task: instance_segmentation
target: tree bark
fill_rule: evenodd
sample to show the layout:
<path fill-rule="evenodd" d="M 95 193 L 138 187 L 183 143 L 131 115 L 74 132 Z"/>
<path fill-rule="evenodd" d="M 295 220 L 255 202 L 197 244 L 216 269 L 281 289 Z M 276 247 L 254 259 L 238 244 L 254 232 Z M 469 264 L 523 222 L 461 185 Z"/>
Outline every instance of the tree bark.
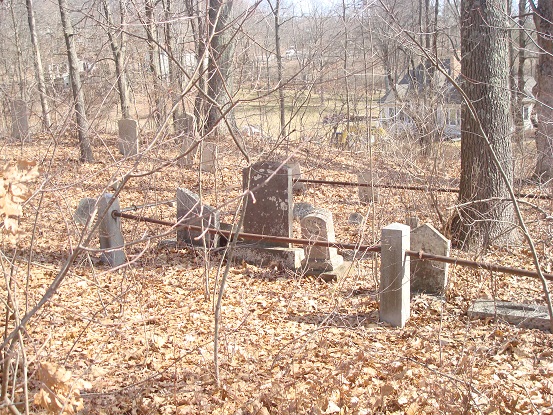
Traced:
<path fill-rule="evenodd" d="M 26 0 L 26 4 L 31 42 L 33 50 L 34 60 L 34 65 L 40 98 L 42 113 L 42 122 L 44 129 L 48 129 L 50 127 L 51 123 L 47 98 L 44 74 L 42 63 L 35 22 L 33 0 Z"/>
<path fill-rule="evenodd" d="M 223 115 L 231 101 L 231 97 L 233 87 L 232 83 L 231 68 L 234 42 L 231 38 L 230 33 L 229 26 L 231 19 L 233 0 L 209 0 L 208 18 L 210 35 L 208 73 L 207 93 L 212 102 L 208 103 L 208 110 L 206 130 L 209 131 L 214 130 L 218 134 L 223 134 L 225 130 L 220 122 Z M 231 127 L 235 129 L 235 122 L 232 110 L 224 116 Z"/>
<path fill-rule="evenodd" d="M 539 60 L 536 70 L 537 74 L 536 96 L 537 102 L 536 106 L 538 121 L 538 126 L 536 134 L 537 160 L 535 171 L 535 175 L 538 180 L 542 182 L 546 182 L 553 178 L 553 118 L 551 110 L 553 104 L 553 0 L 540 0 L 537 9 L 534 13 L 534 18 L 537 34 L 537 42 L 540 49 Z"/>
<path fill-rule="evenodd" d="M 460 203 L 473 202 L 466 207 L 460 210 L 460 226 L 457 242 L 466 249 L 484 249 L 493 243 L 506 243 L 514 238 L 513 226 L 514 210 L 511 202 L 497 201 L 489 198 L 509 198 L 508 188 L 492 158 L 491 152 L 480 132 L 484 131 L 510 182 L 512 182 L 512 161 L 511 136 L 513 131 L 510 107 L 509 78 L 509 64 L 507 6 L 505 0 L 462 0 L 461 50 L 462 54 L 461 69 L 464 76 L 464 89 L 476 112 L 474 117 L 465 105 L 462 112 L 461 177 L 459 199 Z"/>
<path fill-rule="evenodd" d="M 75 44 L 73 27 L 68 14 L 67 0 L 58 0 L 62 25 L 67 51 L 68 63 L 76 118 L 78 133 L 78 137 L 80 148 L 80 162 L 90 163 L 94 161 L 89 135 L 89 128 L 85 110 L 85 106 L 78 64 L 79 64 Z"/>
<path fill-rule="evenodd" d="M 130 102 L 128 88 L 127 77 L 125 67 L 125 56 L 126 42 L 124 30 L 119 30 L 119 41 L 115 38 L 113 17 L 107 0 L 103 0 L 102 4 L 104 11 L 107 24 L 107 32 L 115 65 L 115 73 L 116 73 L 122 118 L 126 119 L 130 117 Z M 119 1 L 121 25 L 124 24 L 126 15 L 125 8 L 121 0 Z"/>

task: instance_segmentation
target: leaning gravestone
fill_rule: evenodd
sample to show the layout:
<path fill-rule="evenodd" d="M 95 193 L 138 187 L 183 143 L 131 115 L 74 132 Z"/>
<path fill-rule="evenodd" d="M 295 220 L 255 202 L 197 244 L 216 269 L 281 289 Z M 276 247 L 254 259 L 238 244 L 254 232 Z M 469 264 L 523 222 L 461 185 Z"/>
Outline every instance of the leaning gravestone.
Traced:
<path fill-rule="evenodd" d="M 14 100 L 12 103 L 12 138 L 17 139 L 24 139 L 28 137 L 29 133 L 29 124 L 27 103 L 22 100 Z"/>
<path fill-rule="evenodd" d="M 220 225 L 219 214 L 215 208 L 202 204 L 199 196 L 185 188 L 178 188 L 176 197 L 177 201 L 177 223 L 198 226 L 205 228 L 211 228 L 220 229 Z M 204 247 L 204 241 L 207 248 L 216 247 L 218 243 L 219 235 L 196 230 L 182 229 L 177 230 L 177 242 L 185 243 L 197 246 Z"/>
<path fill-rule="evenodd" d="M 139 148 L 138 136 L 137 127 L 137 121 L 130 119 L 119 119 L 118 122 L 119 137 L 118 144 L 118 148 L 121 154 L 122 154 L 126 157 L 132 156 L 138 154 Z"/>
<path fill-rule="evenodd" d="M 211 173 L 215 173 L 217 168 L 217 145 L 214 143 L 204 142 L 200 151 L 201 153 L 200 166 L 201 170 L 207 172 Z"/>
<path fill-rule="evenodd" d="M 76 211 L 73 217 L 74 217 L 75 222 L 83 226 L 87 224 L 92 216 L 95 212 L 97 208 L 96 206 L 97 200 L 92 198 L 85 198 L 80 201 Z"/>
<path fill-rule="evenodd" d="M 344 261 L 342 256 L 338 255 L 336 247 L 327 247 L 311 245 L 307 245 L 304 249 L 306 258 L 303 263 L 306 275 L 317 275 L 327 281 L 331 280 L 335 280 L 340 276 L 344 274 L 348 267 L 344 267 Z M 301 219 L 302 238 L 312 241 L 322 241 L 335 242 L 335 236 L 332 213 L 324 209 L 315 209 Z"/>
<path fill-rule="evenodd" d="M 448 264 L 440 262 L 417 259 L 416 257 L 411 257 L 411 290 L 417 292 L 423 292 L 428 294 L 443 295 L 447 286 L 448 278 Z M 450 241 L 447 239 L 430 224 L 424 224 L 411 231 L 411 250 L 416 251 L 421 251 L 431 254 L 445 256 L 449 256 L 450 252 Z"/>
<path fill-rule="evenodd" d="M 243 170 L 243 187 L 245 191 L 249 190 L 254 194 L 248 196 L 244 214 L 243 231 L 249 233 L 290 238 L 292 237 L 293 206 L 291 169 L 287 166 L 277 162 L 263 161 Z M 285 268 L 298 269 L 301 265 L 301 261 L 304 257 L 302 248 L 292 248 L 289 242 L 259 241 L 236 249 L 236 256 L 246 261 L 259 265 L 275 264 Z"/>
<path fill-rule="evenodd" d="M 378 193 L 377 188 L 373 187 L 373 181 L 372 172 L 368 171 L 358 173 L 358 184 L 363 185 L 358 187 L 359 198 L 362 203 L 370 203 L 378 201 Z"/>

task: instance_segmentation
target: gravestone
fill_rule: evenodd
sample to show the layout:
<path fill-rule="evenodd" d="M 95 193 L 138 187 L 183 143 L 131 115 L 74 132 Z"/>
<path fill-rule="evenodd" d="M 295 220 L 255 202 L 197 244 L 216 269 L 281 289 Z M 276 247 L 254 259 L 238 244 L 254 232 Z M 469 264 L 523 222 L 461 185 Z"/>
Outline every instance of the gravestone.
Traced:
<path fill-rule="evenodd" d="M 197 155 L 199 146 L 197 144 L 191 151 L 191 149 L 195 142 L 192 138 L 184 137 L 182 141 L 181 151 L 181 155 L 184 154 L 179 160 L 178 165 L 181 167 L 190 167 L 193 165 Z"/>
<path fill-rule="evenodd" d="M 293 216 L 292 177 L 290 167 L 277 162 L 263 161 L 243 170 L 243 190 L 250 190 L 254 194 L 248 196 L 244 214 L 243 231 L 249 233 L 291 238 Z M 304 256 L 302 248 L 292 248 L 289 242 L 259 241 L 237 249 L 237 257 L 257 265 L 275 264 L 285 268 L 298 269 Z"/>
<path fill-rule="evenodd" d="M 380 294 L 379 317 L 380 321 L 386 322 L 395 327 L 403 327 L 409 318 L 410 314 L 410 259 L 406 252 L 409 248 L 410 244 L 410 228 L 406 225 L 394 223 L 383 228 L 381 234 L 381 273 L 379 290 Z"/>
<path fill-rule="evenodd" d="M 200 166 L 201 170 L 207 172 L 211 173 L 215 173 L 217 168 L 217 145 L 214 143 L 204 142 L 200 151 L 201 153 Z"/>
<path fill-rule="evenodd" d="M 298 202 L 293 204 L 293 219 L 296 220 L 300 220 L 308 214 L 314 210 L 314 208 L 310 203 L 304 202 Z"/>
<path fill-rule="evenodd" d="M 180 117 L 176 119 L 174 125 L 175 131 L 178 136 L 187 137 L 195 137 L 195 118 L 192 114 L 184 113 Z"/>
<path fill-rule="evenodd" d="M 94 213 L 96 209 L 96 199 L 90 198 L 85 198 L 80 200 L 79 204 L 75 213 L 73 217 L 75 222 L 81 225 L 85 226 Z"/>
<path fill-rule="evenodd" d="M 126 157 L 132 156 L 138 154 L 139 148 L 138 134 L 137 129 L 138 125 L 136 120 L 128 119 L 119 119 L 118 122 L 118 129 L 119 133 L 118 148 L 121 154 Z"/>
<path fill-rule="evenodd" d="M 417 292 L 423 292 L 428 294 L 443 295 L 447 285 L 449 264 L 435 261 L 422 260 L 412 256 L 411 261 L 411 290 Z M 424 224 L 411 231 L 411 250 L 423 252 L 436 255 L 449 256 L 450 252 L 450 241 L 447 239 L 430 224 Z"/>
<path fill-rule="evenodd" d="M 102 261 L 113 267 L 123 265 L 126 261 L 126 257 L 123 250 L 124 242 L 123 236 L 121 230 L 121 218 L 113 216 L 113 211 L 120 210 L 119 200 L 112 195 L 106 193 L 101 196 L 98 201 L 98 210 L 99 230 L 100 248 L 105 250 L 102 254 Z"/>
<path fill-rule="evenodd" d="M 364 218 L 363 215 L 357 212 L 354 212 L 350 214 L 348 219 L 348 223 L 354 225 L 361 225 L 363 221 Z"/>
<path fill-rule="evenodd" d="M 523 304 L 504 301 L 495 301 L 492 299 L 479 299 L 470 307 L 467 314 L 470 318 L 491 319 L 495 319 L 522 327 L 547 331 L 551 329 L 549 313 L 546 306 L 531 304 Z"/>
<path fill-rule="evenodd" d="M 415 212 L 407 212 L 406 217 L 406 224 L 412 229 L 419 227 L 419 219 Z"/>
<path fill-rule="evenodd" d="M 342 256 L 338 255 L 337 248 L 311 245 L 304 246 L 305 258 L 303 264 L 306 275 L 320 275 L 325 281 L 334 280 L 343 275 L 347 268 L 344 265 L 344 261 Z M 312 241 L 322 241 L 335 242 L 335 234 L 332 213 L 324 209 L 315 209 L 301 219 L 301 224 L 302 238 Z"/>
<path fill-rule="evenodd" d="M 363 203 L 370 203 L 378 201 L 378 189 L 372 186 L 372 172 L 368 171 L 358 173 L 358 184 L 367 184 L 370 186 L 359 186 L 358 188 L 359 200 Z"/>
<path fill-rule="evenodd" d="M 220 229 L 220 225 L 219 214 L 215 208 L 202 204 L 198 195 L 184 188 L 178 188 L 176 197 L 177 201 L 177 223 L 198 226 L 205 228 L 211 228 Z M 209 248 L 218 246 L 219 234 L 204 233 L 201 231 L 185 229 L 179 229 L 177 232 L 177 242 L 203 247 L 205 242 L 205 246 Z"/>
<path fill-rule="evenodd" d="M 26 139 L 29 134 L 29 124 L 27 103 L 23 100 L 14 100 L 12 103 L 12 138 L 17 139 Z"/>

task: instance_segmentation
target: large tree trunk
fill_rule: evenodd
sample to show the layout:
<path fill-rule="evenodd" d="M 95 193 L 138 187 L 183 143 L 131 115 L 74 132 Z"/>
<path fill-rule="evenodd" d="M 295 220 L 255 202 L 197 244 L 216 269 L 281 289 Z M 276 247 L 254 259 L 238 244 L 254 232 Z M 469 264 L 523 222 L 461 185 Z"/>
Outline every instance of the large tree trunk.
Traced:
<path fill-rule="evenodd" d="M 107 0 L 103 0 L 102 4 L 104 11 L 107 24 L 107 32 L 115 64 L 115 71 L 117 79 L 118 89 L 120 100 L 120 105 L 122 113 L 122 118 L 130 118 L 130 103 L 125 65 L 125 54 L 126 42 L 124 29 L 118 30 L 119 34 L 119 42 L 116 38 L 113 17 Z M 125 23 L 126 10 L 124 5 L 121 0 L 119 1 L 121 25 Z"/>
<path fill-rule="evenodd" d="M 38 42 L 34 13 L 33 0 L 26 0 L 26 5 L 28 18 L 28 22 L 34 58 L 34 65 L 40 98 L 42 113 L 42 123 L 44 128 L 47 129 L 50 127 L 51 123 L 49 112 L 49 108 L 47 100 L 45 81 L 39 45 Z"/>
<path fill-rule="evenodd" d="M 67 51 L 69 71 L 74 101 L 75 111 L 80 149 L 80 162 L 94 162 L 93 154 L 89 137 L 89 128 L 85 110 L 85 106 L 78 64 L 79 64 L 75 46 L 73 26 L 68 15 L 68 11 L 67 0 L 59 0 L 59 5 L 62 25 Z"/>
<path fill-rule="evenodd" d="M 493 243 L 505 243 L 513 238 L 513 203 L 499 199 L 509 197 L 507 185 L 501 177 L 499 168 L 493 161 L 490 149 L 482 136 L 481 129 L 484 131 L 490 143 L 510 181 L 512 181 L 512 154 L 511 145 L 512 123 L 510 108 L 508 42 L 506 4 L 505 0 L 463 0 L 462 5 L 461 47 L 462 57 L 461 66 L 465 81 L 464 85 L 465 91 L 475 110 L 475 118 L 465 104 L 462 113 L 461 176 L 459 202 L 469 204 L 460 210 L 461 223 L 458 242 L 465 248 L 485 248 Z"/>
<path fill-rule="evenodd" d="M 209 49 L 208 77 L 207 92 L 211 101 L 208 105 L 208 109 L 206 131 L 214 130 L 219 134 L 225 133 L 225 128 L 220 122 L 223 115 L 228 109 L 232 95 L 232 84 L 231 67 L 234 41 L 231 39 L 229 26 L 231 19 L 233 0 L 209 0 L 208 18 L 210 38 Z M 236 126 L 232 110 L 225 115 L 226 120 L 233 129 Z"/>
<path fill-rule="evenodd" d="M 553 0 L 540 0 L 537 9 L 534 14 L 534 20 L 537 31 L 537 42 L 541 51 L 539 55 L 539 63 L 537 66 L 537 92 L 536 94 L 537 102 L 536 106 L 538 119 L 538 127 L 536 135 L 537 159 L 535 174 L 538 179 L 543 182 L 547 181 L 553 178 L 553 117 L 551 109 L 553 105 Z"/>

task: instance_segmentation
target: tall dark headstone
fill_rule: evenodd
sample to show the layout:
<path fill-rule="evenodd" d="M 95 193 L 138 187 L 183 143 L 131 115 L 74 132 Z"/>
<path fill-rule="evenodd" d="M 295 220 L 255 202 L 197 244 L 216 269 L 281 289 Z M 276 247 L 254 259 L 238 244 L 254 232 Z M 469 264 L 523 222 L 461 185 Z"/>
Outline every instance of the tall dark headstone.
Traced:
<path fill-rule="evenodd" d="M 252 191 L 252 195 L 249 196 L 244 217 L 244 232 L 257 234 L 288 237 L 292 237 L 293 208 L 292 203 L 292 177 L 290 167 L 277 162 L 263 161 L 243 170 L 243 189 Z M 289 247 L 290 243 L 277 243 L 268 241 L 263 243 L 268 246 L 280 246 Z"/>

